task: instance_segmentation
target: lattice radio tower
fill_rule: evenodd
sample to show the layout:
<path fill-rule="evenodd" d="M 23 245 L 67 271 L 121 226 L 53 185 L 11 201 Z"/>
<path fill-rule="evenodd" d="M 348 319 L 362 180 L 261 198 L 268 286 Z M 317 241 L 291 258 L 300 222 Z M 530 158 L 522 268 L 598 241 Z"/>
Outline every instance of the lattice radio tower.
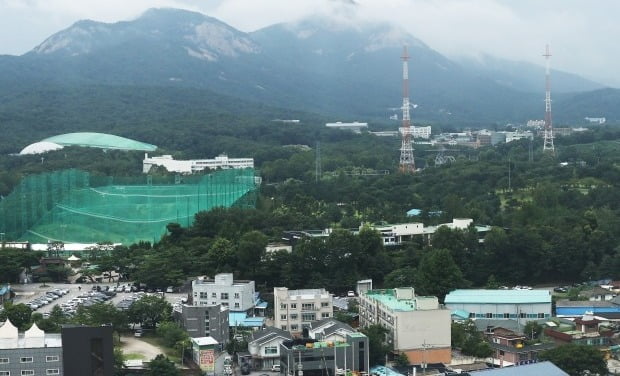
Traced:
<path fill-rule="evenodd" d="M 410 110 L 409 95 L 408 70 L 408 60 L 409 58 L 407 50 L 407 46 L 403 46 L 403 54 L 401 58 L 403 62 L 403 94 L 402 117 L 402 126 L 401 131 L 402 135 L 402 139 L 399 169 L 404 173 L 411 173 L 415 172 L 415 164 L 411 139 L 411 128 L 409 110 Z"/>
<path fill-rule="evenodd" d="M 552 122 L 551 103 L 550 73 L 550 59 L 551 55 L 549 50 L 549 46 L 547 43 L 546 50 L 544 56 L 546 60 L 546 82 L 545 105 L 545 114 L 544 135 L 544 139 L 543 152 L 549 152 L 554 156 L 554 144 L 553 139 L 554 139 Z"/>

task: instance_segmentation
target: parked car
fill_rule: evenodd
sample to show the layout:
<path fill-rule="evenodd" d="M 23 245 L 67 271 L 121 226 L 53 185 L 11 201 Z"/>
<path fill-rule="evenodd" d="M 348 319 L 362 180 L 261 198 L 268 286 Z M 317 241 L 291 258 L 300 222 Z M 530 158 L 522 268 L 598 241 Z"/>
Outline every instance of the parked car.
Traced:
<path fill-rule="evenodd" d="M 173 293 L 174 291 L 174 290 L 173 286 L 168 286 L 166 290 L 166 293 Z"/>
<path fill-rule="evenodd" d="M 141 337 L 143 333 L 141 329 L 136 329 L 134 333 L 134 336 L 137 337 Z"/>
<path fill-rule="evenodd" d="M 273 366 L 272 364 L 271 371 L 274 372 L 280 372 L 280 364 L 274 364 Z"/>

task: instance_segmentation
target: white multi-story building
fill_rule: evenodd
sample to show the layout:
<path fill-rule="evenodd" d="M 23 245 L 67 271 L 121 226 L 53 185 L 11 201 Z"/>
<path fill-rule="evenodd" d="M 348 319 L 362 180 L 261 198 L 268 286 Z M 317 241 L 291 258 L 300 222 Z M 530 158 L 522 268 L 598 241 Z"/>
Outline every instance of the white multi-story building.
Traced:
<path fill-rule="evenodd" d="M 226 169 L 234 168 L 238 169 L 243 168 L 254 168 L 254 162 L 253 158 L 230 158 L 225 154 L 221 154 L 213 159 L 185 160 L 174 160 L 171 155 L 165 155 L 154 157 L 150 157 L 146 153 L 143 162 L 143 173 L 148 173 L 153 166 L 163 166 L 170 172 L 176 172 L 184 174 L 190 174 L 207 169 L 215 169 L 219 168 Z"/>
<path fill-rule="evenodd" d="M 344 122 L 326 123 L 325 126 L 329 128 L 345 130 L 353 131 L 355 133 L 361 133 L 362 129 L 366 130 L 368 127 L 368 123 L 354 121 L 356 122 Z"/>
<path fill-rule="evenodd" d="M 523 139 L 527 139 L 532 140 L 533 138 L 533 133 L 529 131 L 524 131 L 526 132 L 505 132 L 506 136 L 506 143 Z"/>
<path fill-rule="evenodd" d="M 361 327 L 367 327 L 371 325 L 380 325 L 388 330 L 387 336 L 387 343 L 393 346 L 393 350 L 398 353 L 406 354 L 411 364 L 432 363 L 451 363 L 451 312 L 439 304 L 437 297 L 431 296 L 416 296 L 413 288 L 407 287 L 394 289 L 376 290 L 369 290 L 360 295 L 359 313 Z"/>
<path fill-rule="evenodd" d="M 220 304 L 232 311 L 242 312 L 247 312 L 253 309 L 255 304 L 255 285 L 254 281 L 240 280 L 234 281 L 232 273 L 221 273 L 216 275 L 213 280 L 201 278 L 192 281 L 193 304 L 199 306 L 207 306 Z"/>
<path fill-rule="evenodd" d="M 417 138 L 429 139 L 431 136 L 431 126 L 419 127 L 421 126 L 412 126 L 411 129 L 411 133 L 412 137 Z"/>
<path fill-rule="evenodd" d="M 274 326 L 283 330 L 289 331 L 293 334 L 300 334 L 304 328 L 310 328 L 310 322 L 333 317 L 333 307 L 331 294 L 324 289 L 314 289 L 290 290 L 285 287 L 274 287 Z"/>

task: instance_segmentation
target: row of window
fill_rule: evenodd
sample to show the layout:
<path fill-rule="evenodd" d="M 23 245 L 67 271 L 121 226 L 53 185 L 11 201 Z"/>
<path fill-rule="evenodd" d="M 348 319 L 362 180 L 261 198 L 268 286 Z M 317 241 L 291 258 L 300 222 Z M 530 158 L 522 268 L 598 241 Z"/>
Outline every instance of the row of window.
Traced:
<path fill-rule="evenodd" d="M 220 299 L 224 300 L 228 300 L 229 298 L 229 293 L 225 293 L 224 292 L 220 293 Z M 207 299 L 210 297 L 209 296 L 208 292 L 200 292 L 200 298 L 203 299 Z M 234 293 L 234 299 L 240 299 L 240 293 Z M 211 298 L 217 298 L 217 294 L 216 292 L 212 292 L 211 294 Z"/>
<path fill-rule="evenodd" d="M 536 319 L 536 318 L 540 319 L 550 317 L 550 314 L 540 313 L 536 313 L 528 314 L 522 312 L 518 314 L 514 313 L 502 313 L 498 314 L 490 313 L 470 313 L 469 316 L 471 318 L 501 318 L 506 319 L 521 318 Z"/>
<path fill-rule="evenodd" d="M 302 321 L 315 321 L 316 319 L 316 314 L 314 313 L 302 313 L 301 317 Z M 324 313 L 321 313 L 321 318 L 328 318 L 330 317 L 330 313 L 326 312 L 322 312 Z M 297 320 L 298 318 L 298 314 L 290 314 L 290 320 Z M 281 314 L 280 316 L 280 320 L 287 320 L 287 315 L 285 314 Z"/>
<path fill-rule="evenodd" d="M 58 355 L 48 356 L 50 355 L 46 356 L 46 362 L 55 362 L 60 360 Z M 20 357 L 20 363 L 30 363 L 34 362 L 34 361 L 33 357 Z M 5 357 L 1 357 L 3 358 L 0 358 L 0 364 L 5 364 L 10 363 L 10 359 Z"/>
<path fill-rule="evenodd" d="M 46 375 L 60 375 L 60 369 L 46 369 Z M 35 375 L 35 371 L 33 370 L 21 370 L 20 376 L 28 376 Z M 0 371 L 0 376 L 11 376 L 11 371 Z"/>
<path fill-rule="evenodd" d="M 229 307 L 229 303 L 227 302 L 223 302 L 221 303 L 222 307 Z M 207 302 L 201 301 L 200 304 L 202 306 L 207 306 L 210 304 Z M 234 308 L 240 308 L 240 304 L 237 302 L 234 303 Z M 214 301 L 210 303 L 212 304 L 210 305 L 215 305 L 218 303 Z"/>
<path fill-rule="evenodd" d="M 316 310 L 314 303 L 302 303 L 301 305 L 301 309 L 304 310 Z M 321 302 L 321 308 L 326 308 L 330 306 L 329 302 Z M 297 303 L 291 303 L 290 305 L 290 309 L 293 310 L 293 309 L 297 309 Z M 287 304 L 283 303 L 280 304 L 280 309 L 286 310 L 287 308 Z"/>

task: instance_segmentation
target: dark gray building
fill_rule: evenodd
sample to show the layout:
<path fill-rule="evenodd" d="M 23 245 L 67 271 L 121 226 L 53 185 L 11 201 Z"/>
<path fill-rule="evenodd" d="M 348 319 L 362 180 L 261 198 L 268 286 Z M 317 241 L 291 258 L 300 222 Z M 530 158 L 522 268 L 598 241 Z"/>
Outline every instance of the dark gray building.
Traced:
<path fill-rule="evenodd" d="M 295 339 L 283 342 L 280 346 L 280 373 L 286 375 L 295 375 L 300 369 L 304 376 L 323 376 L 327 373 L 331 375 L 340 374 L 347 369 L 358 372 L 369 372 L 369 346 L 368 337 L 361 333 L 355 332 L 346 334 L 346 339 L 342 341 L 319 341 L 311 339 Z"/>
<path fill-rule="evenodd" d="M 229 310 L 221 305 L 199 306 L 188 305 L 184 304 L 173 312 L 174 318 L 187 332 L 189 336 L 194 338 L 203 337 L 212 337 L 224 348 L 229 340 Z"/>
<path fill-rule="evenodd" d="M 89 327 L 83 326 L 64 326 L 61 328 L 62 348 L 64 354 L 65 354 L 63 362 L 64 370 L 64 376 L 114 376 L 113 333 L 112 326 Z"/>

